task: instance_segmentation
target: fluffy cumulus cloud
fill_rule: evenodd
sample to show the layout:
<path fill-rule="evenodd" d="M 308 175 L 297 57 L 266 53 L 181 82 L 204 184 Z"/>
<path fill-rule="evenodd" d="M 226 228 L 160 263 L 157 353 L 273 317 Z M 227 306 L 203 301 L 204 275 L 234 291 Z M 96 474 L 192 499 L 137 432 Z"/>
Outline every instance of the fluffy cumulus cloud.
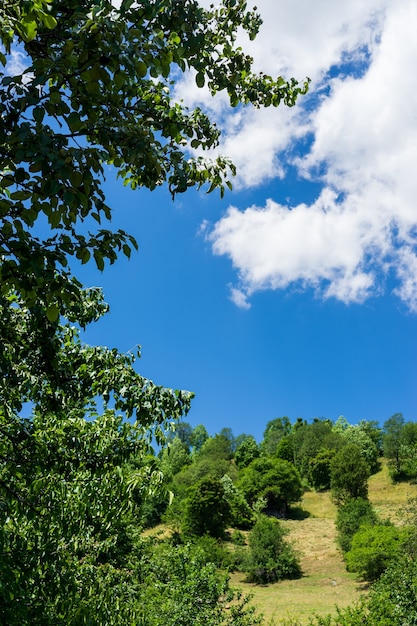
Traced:
<path fill-rule="evenodd" d="M 360 302 L 385 290 L 395 280 L 394 293 L 412 309 L 417 310 L 417 177 L 415 171 L 417 160 L 417 40 L 415 33 L 417 6 L 414 0 L 360 0 L 344 3 L 322 0 L 312 3 L 308 0 L 261 0 L 257 3 L 264 20 L 262 34 L 250 47 L 258 65 L 268 72 L 312 78 L 312 92 L 293 109 L 254 111 L 248 108 L 229 116 L 221 99 L 212 109 L 225 129 L 222 151 L 233 157 L 239 169 L 238 187 L 257 187 L 257 207 L 229 207 L 221 220 L 213 225 L 208 235 L 214 253 L 229 256 L 236 270 L 236 284 L 231 286 L 231 297 L 238 306 L 249 307 L 251 294 L 264 289 L 311 288 L 324 297 L 333 297 L 346 302 Z M 321 183 L 323 188 L 314 202 L 288 207 L 284 198 L 262 198 L 262 184 L 268 179 L 287 176 L 289 163 L 296 168 L 298 176 Z M 198 94 L 189 84 L 187 97 L 196 102 Z"/>

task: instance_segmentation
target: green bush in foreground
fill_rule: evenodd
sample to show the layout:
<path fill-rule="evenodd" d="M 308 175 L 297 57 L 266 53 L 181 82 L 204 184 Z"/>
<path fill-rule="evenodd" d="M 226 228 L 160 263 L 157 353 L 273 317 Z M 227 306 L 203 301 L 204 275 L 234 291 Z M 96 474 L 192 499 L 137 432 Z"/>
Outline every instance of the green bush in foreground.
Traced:
<path fill-rule="evenodd" d="M 197 546 L 189 545 L 173 547 L 165 543 L 152 548 L 142 565 L 142 573 L 143 583 L 140 588 L 139 601 L 142 608 L 142 619 L 138 624 L 142 626 L 261 626 L 262 618 L 254 616 L 254 609 L 247 606 L 248 598 L 242 597 L 230 588 L 227 576 L 219 573 L 214 563 L 208 562 L 206 552 Z"/>

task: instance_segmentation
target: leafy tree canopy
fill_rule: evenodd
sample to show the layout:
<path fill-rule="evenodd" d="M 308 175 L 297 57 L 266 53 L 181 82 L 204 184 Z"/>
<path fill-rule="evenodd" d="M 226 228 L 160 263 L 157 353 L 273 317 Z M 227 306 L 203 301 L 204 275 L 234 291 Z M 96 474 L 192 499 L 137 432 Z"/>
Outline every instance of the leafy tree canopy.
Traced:
<path fill-rule="evenodd" d="M 274 455 L 276 452 L 277 447 L 281 439 L 285 436 L 290 434 L 292 429 L 291 423 L 288 417 L 284 416 L 269 421 L 266 426 L 264 433 L 264 437 L 261 446 L 265 454 Z"/>
<path fill-rule="evenodd" d="M 384 422 L 383 450 L 386 457 L 393 460 L 397 471 L 400 471 L 401 465 L 399 452 L 401 444 L 401 435 L 405 421 L 402 413 L 396 413 Z"/>
<path fill-rule="evenodd" d="M 345 555 L 348 571 L 357 572 L 362 580 L 372 581 L 377 580 L 387 568 L 389 564 L 400 557 L 407 534 L 406 530 L 397 528 L 392 525 L 382 524 L 375 524 L 370 526 L 366 525 L 362 526 L 352 538 L 351 549 Z"/>
<path fill-rule="evenodd" d="M 176 474 L 185 466 L 191 462 L 190 454 L 179 437 L 175 436 L 168 446 L 163 448 L 161 456 L 161 469 L 164 475 L 167 479 L 171 479 Z"/>
<path fill-rule="evenodd" d="M 215 478 L 206 477 L 189 489 L 188 496 L 185 504 L 184 519 L 184 528 L 186 532 L 195 535 L 201 535 L 208 534 L 214 537 L 222 537 L 232 517 L 231 506 L 226 496 L 224 485 L 221 481 Z"/>
<path fill-rule="evenodd" d="M 291 579 L 300 577 L 301 570 L 298 558 L 292 546 L 285 541 L 285 531 L 282 527 L 277 519 L 268 517 L 264 515 L 260 515 L 256 523 L 249 534 L 249 543 L 250 551 L 246 566 L 247 576 L 248 581 L 262 584 L 274 582 L 285 579 Z"/>
<path fill-rule="evenodd" d="M 241 469 L 247 466 L 252 461 L 256 458 L 260 456 L 260 450 L 258 444 L 253 436 L 247 436 L 236 449 L 235 455 L 234 459 L 237 467 Z"/>
<path fill-rule="evenodd" d="M 204 458 L 220 459 L 229 460 L 233 457 L 232 444 L 231 439 L 223 434 L 217 434 L 213 437 L 210 437 L 205 441 L 200 450 L 198 455 L 200 459 Z"/>
<path fill-rule="evenodd" d="M 287 506 L 300 500 L 303 490 L 300 476 L 294 465 L 285 460 L 268 457 L 260 457 L 251 462 L 247 467 L 243 469 L 238 481 L 238 485 L 243 492 L 249 503 L 253 505 L 260 498 L 264 498 L 268 509 L 285 514 Z"/>
<path fill-rule="evenodd" d="M 209 436 L 207 431 L 204 425 L 201 424 L 196 426 L 193 430 L 192 435 L 191 442 L 193 450 L 193 453 L 198 453 L 205 442 Z"/>
<path fill-rule="evenodd" d="M 167 182 L 173 196 L 193 186 L 224 189 L 234 168 L 227 158 L 206 159 L 191 155 L 187 149 L 211 149 L 218 144 L 220 131 L 199 108 L 190 111 L 172 98 L 172 88 L 181 73 L 193 71 L 198 86 L 207 85 L 211 93 L 227 91 L 231 105 L 277 106 L 282 102 L 291 106 L 305 87 L 296 82 L 252 73 L 252 59 L 235 44 L 237 32 L 242 29 L 254 39 L 262 22 L 256 11 L 247 11 L 245 0 L 226 0 L 216 7 L 204 8 L 195 0 L 172 0 L 137 2 L 122 0 L 119 9 L 109 0 L 16 0 L 0 4 L 1 63 L 5 67 L 0 77 L 0 113 L 2 120 L 0 132 L 0 213 L 2 220 L 0 232 L 0 282 L 3 295 L 15 290 L 28 306 L 41 305 L 50 321 L 55 321 L 78 296 L 80 285 L 71 281 L 70 257 L 86 263 L 93 257 L 98 268 L 103 270 L 106 260 L 113 264 L 119 252 L 129 256 L 136 242 L 124 231 L 113 232 L 101 225 L 112 216 L 101 188 L 106 166 L 112 166 L 126 185 L 151 189 Z M 12 52 L 18 46 L 23 52 L 24 68 L 17 72 Z M 43 236 L 35 235 L 33 226 L 46 221 L 50 231 Z"/>
<path fill-rule="evenodd" d="M 377 431 L 369 426 L 365 421 L 358 425 L 350 425 L 342 415 L 336 422 L 333 428 L 333 430 L 341 435 L 344 441 L 350 444 L 354 444 L 359 448 L 364 459 L 368 465 L 372 473 L 376 472 L 379 467 L 378 460 L 380 451 L 375 442 Z M 372 437 L 370 433 L 374 434 Z"/>
<path fill-rule="evenodd" d="M 343 503 L 338 509 L 336 521 L 337 539 L 339 545 L 344 553 L 350 550 L 353 537 L 362 525 L 371 526 L 380 522 L 377 513 L 368 499 L 360 498 L 350 498 Z"/>

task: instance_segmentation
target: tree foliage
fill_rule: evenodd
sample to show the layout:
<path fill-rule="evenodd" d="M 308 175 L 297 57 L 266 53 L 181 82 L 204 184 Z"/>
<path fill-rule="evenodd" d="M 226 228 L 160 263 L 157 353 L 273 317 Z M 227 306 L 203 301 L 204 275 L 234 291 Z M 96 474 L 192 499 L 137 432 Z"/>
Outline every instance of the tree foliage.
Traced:
<path fill-rule="evenodd" d="M 249 503 L 253 505 L 258 499 L 264 499 L 266 508 L 272 512 L 285 515 L 289 506 L 293 503 L 300 500 L 303 490 L 300 476 L 293 464 L 287 461 L 282 460 L 269 457 L 261 457 L 251 462 L 247 467 L 243 469 L 238 481 L 238 485 L 244 494 Z"/>
<path fill-rule="evenodd" d="M 234 457 L 235 462 L 237 467 L 241 469 L 245 467 L 251 463 L 254 459 L 260 456 L 260 452 L 258 444 L 253 436 L 247 436 L 241 443 L 237 448 Z"/>
<path fill-rule="evenodd" d="M 371 581 L 377 580 L 387 568 L 389 564 L 399 557 L 403 551 L 403 544 L 406 538 L 406 531 L 387 524 L 374 524 L 370 526 L 364 524 L 352 538 L 351 547 L 349 551 L 345 555 L 348 571 L 357 572 L 362 580 Z"/>
<path fill-rule="evenodd" d="M 205 478 L 189 489 L 188 496 L 186 500 L 183 521 L 183 528 L 187 534 L 196 535 L 201 535 L 208 534 L 214 537 L 223 537 L 226 529 L 232 517 L 231 507 L 226 495 L 224 486 L 220 480 L 212 478 Z"/>
<path fill-rule="evenodd" d="M 332 422 L 327 419 L 323 419 L 315 418 L 312 423 L 298 423 L 298 427 L 294 429 L 293 437 L 294 461 L 298 470 L 304 478 L 308 479 L 310 467 L 310 460 L 318 455 L 321 449 L 332 450 L 339 450 L 344 444 L 340 434 L 334 431 Z"/>
<path fill-rule="evenodd" d="M 308 479 L 313 488 L 318 490 L 329 489 L 331 484 L 331 463 L 336 453 L 334 449 L 327 449 L 321 448 L 316 456 L 310 459 L 309 464 Z"/>
<path fill-rule="evenodd" d="M 356 534 L 362 525 L 371 526 L 377 523 L 379 519 L 375 510 L 368 499 L 360 498 L 350 498 L 343 503 L 338 509 L 336 521 L 337 537 L 338 544 L 344 553 L 350 551 L 353 536 Z"/>
<path fill-rule="evenodd" d="M 207 431 L 204 425 L 201 424 L 196 426 L 193 430 L 191 441 L 192 446 L 193 450 L 193 453 L 198 454 L 201 448 L 209 436 Z"/>
<path fill-rule="evenodd" d="M 178 473 L 183 467 L 188 465 L 191 461 L 190 455 L 186 446 L 179 437 L 175 436 L 169 444 L 162 450 L 161 459 L 161 470 L 167 480 L 172 479 L 174 475 Z"/>
<path fill-rule="evenodd" d="M 2 368 L 9 373 L 2 381 L 0 415 L 0 539 L 4 566 L 0 573 L 0 601 L 10 626 L 23 623 L 38 624 L 50 619 L 76 620 L 76 615 L 96 614 L 96 624 L 115 624 L 114 606 L 125 597 L 130 579 L 128 559 L 130 540 L 129 518 L 135 514 L 135 505 L 145 491 L 160 487 L 160 474 L 149 452 L 153 437 L 162 443 L 165 430 L 189 408 L 190 394 L 162 388 L 139 375 L 134 368 L 134 355 L 122 355 L 116 350 L 84 346 L 74 326 L 54 323 L 52 339 L 53 361 L 46 360 L 43 344 L 36 346 L 37 333 L 28 310 L 13 306 L 5 311 L 9 316 L 6 332 L 10 333 L 2 357 Z M 102 305 L 99 292 L 83 293 L 84 317 L 99 315 Z M 25 419 L 19 413 L 23 403 L 32 405 L 32 415 Z M 88 597 L 99 593 L 103 596 L 99 609 Z M 14 344 L 12 330 L 20 338 L 20 344 Z M 131 604 L 126 604 L 126 619 L 130 618 Z M 22 362 L 16 362 L 16 353 L 21 354 Z M 112 407 L 105 405 L 111 399 Z"/>
<path fill-rule="evenodd" d="M 375 473 L 379 468 L 378 459 L 380 455 L 380 450 L 375 442 L 377 438 L 378 431 L 374 429 L 367 423 L 362 421 L 360 425 L 349 425 L 342 415 L 335 423 L 333 430 L 341 435 L 344 441 L 348 444 L 353 444 L 358 447 L 364 460 L 370 469 L 371 473 Z"/>
<path fill-rule="evenodd" d="M 141 606 L 141 624 L 148 626 L 159 626 L 163 624 L 169 626 L 236 626 L 253 626 L 260 625 L 262 620 L 254 614 L 254 609 L 247 606 L 248 599 L 233 591 L 225 574 L 220 574 L 214 564 L 208 560 L 202 547 L 189 545 L 173 547 L 163 542 L 160 547 L 147 554 L 143 572 L 144 580 L 139 589 L 140 595 L 138 599 Z"/>
<path fill-rule="evenodd" d="M 260 584 L 271 583 L 279 580 L 297 578 L 301 575 L 301 571 L 297 556 L 291 545 L 285 541 L 285 532 L 277 519 L 268 517 L 264 515 L 260 515 L 249 535 L 249 553 L 245 569 L 247 573 L 247 578 L 249 582 L 254 582 Z"/>
<path fill-rule="evenodd" d="M 261 446 L 263 451 L 267 455 L 275 455 L 278 445 L 282 438 L 290 434 L 292 429 L 290 419 L 286 416 L 270 420 L 267 424 L 265 429 Z"/>
<path fill-rule="evenodd" d="M 384 455 L 391 460 L 394 465 L 397 472 L 400 472 L 401 468 L 400 456 L 401 436 L 405 421 L 403 415 L 400 413 L 396 413 L 384 422 L 384 428 L 383 445 Z"/>
<path fill-rule="evenodd" d="M 384 434 L 383 438 L 384 454 L 389 460 L 389 469 L 392 480 L 414 480 L 417 476 L 417 425 L 413 422 L 405 422 L 402 414 L 393 414 L 384 424 Z"/>
<path fill-rule="evenodd" d="M 336 454 L 331 463 L 331 485 L 332 495 L 336 502 L 341 503 L 351 498 L 367 498 L 368 494 L 368 480 L 370 473 L 369 467 L 363 459 L 360 449 L 354 444 L 349 444 L 345 446 Z"/>
<path fill-rule="evenodd" d="M 254 516 L 253 512 L 240 489 L 235 485 L 230 477 L 226 474 L 221 479 L 225 494 L 225 498 L 229 504 L 231 514 L 230 523 L 233 528 L 242 529 L 248 529 L 254 524 Z"/>
<path fill-rule="evenodd" d="M 113 167 L 126 185 L 151 189 L 166 182 L 173 194 L 184 192 L 192 186 L 224 189 L 234 166 L 224 157 L 208 159 L 191 155 L 187 148 L 204 150 L 217 147 L 220 131 L 199 108 L 189 111 L 172 97 L 173 83 L 182 72 L 195 72 L 197 86 L 206 84 L 212 94 L 226 90 L 232 105 L 276 106 L 282 102 L 291 106 L 305 88 L 294 81 L 252 73 L 252 60 L 235 42 L 238 30 L 242 29 L 254 39 L 262 22 L 256 11 L 247 11 L 245 0 L 226 1 L 216 7 L 204 8 L 196 1 L 134 2 L 123 0 L 117 9 L 110 0 L 56 0 L 17 1 L 2 3 L 0 10 L 2 52 L 0 62 L 6 68 L 0 79 L 1 151 L 0 209 L 2 218 L 0 234 L 0 282 L 3 294 L 16 290 L 28 306 L 41 305 L 52 322 L 63 312 L 79 293 L 79 285 L 70 280 L 69 258 L 74 257 L 84 264 L 93 258 L 98 268 L 103 270 L 105 261 L 113 263 L 120 252 L 128 256 L 137 243 L 124 231 L 113 232 L 100 226 L 112 216 L 101 188 L 107 165 Z M 24 52 L 23 69 L 17 73 L 10 52 L 18 44 Z M 32 229 L 42 218 L 46 219 L 51 233 L 39 239 Z"/>
<path fill-rule="evenodd" d="M 208 437 L 198 452 L 199 459 L 205 458 L 218 459 L 231 460 L 233 457 L 232 442 L 229 437 L 223 434 L 217 434 L 213 437 Z"/>

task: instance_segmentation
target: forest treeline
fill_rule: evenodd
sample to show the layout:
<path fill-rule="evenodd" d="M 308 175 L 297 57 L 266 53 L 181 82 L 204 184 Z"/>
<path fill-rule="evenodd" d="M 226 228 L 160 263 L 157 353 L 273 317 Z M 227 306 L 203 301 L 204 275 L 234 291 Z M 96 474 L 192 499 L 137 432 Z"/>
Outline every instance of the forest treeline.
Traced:
<path fill-rule="evenodd" d="M 350 498 L 367 497 L 367 478 L 379 469 L 381 455 L 389 460 L 390 474 L 393 480 L 414 480 L 417 476 L 417 423 L 405 421 L 400 412 L 387 419 L 382 427 L 375 421 L 363 420 L 352 426 L 342 415 L 334 422 L 324 418 L 317 418 L 309 423 L 301 418 L 292 423 L 288 417 L 275 418 L 266 424 L 262 441 L 258 444 L 251 434 L 234 435 L 231 429 L 226 427 L 211 437 L 203 424 L 193 428 L 188 422 L 180 422 L 169 438 L 168 444 L 154 459 L 164 478 L 165 492 L 145 501 L 142 521 L 145 526 L 153 525 L 166 518 L 173 521 L 178 510 L 178 519 L 186 514 L 190 491 L 194 491 L 208 479 L 222 481 L 233 487 L 233 497 L 229 497 L 231 511 L 229 517 L 230 525 L 243 529 L 249 528 L 253 521 L 254 510 L 278 517 L 285 517 L 289 512 L 291 505 L 299 501 L 304 489 L 331 490 L 335 501 L 342 502 Z M 182 527 L 186 528 L 189 522 L 183 521 Z"/>

